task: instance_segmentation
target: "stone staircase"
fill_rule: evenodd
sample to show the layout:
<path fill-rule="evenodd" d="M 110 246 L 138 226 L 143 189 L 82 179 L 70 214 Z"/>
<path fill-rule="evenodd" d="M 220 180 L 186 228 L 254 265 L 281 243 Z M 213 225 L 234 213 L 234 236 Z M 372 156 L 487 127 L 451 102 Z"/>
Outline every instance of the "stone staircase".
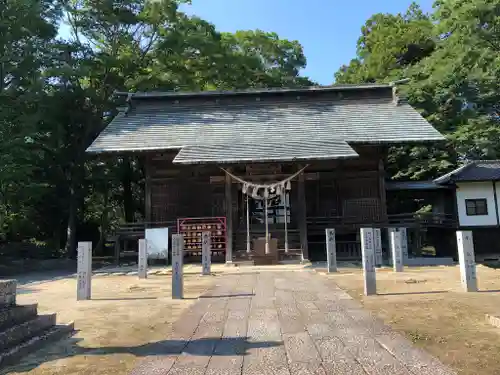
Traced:
<path fill-rule="evenodd" d="M 16 292 L 17 284 L 16 280 L 0 280 L 0 369 L 16 362 L 22 357 L 40 348 L 49 342 L 57 340 L 70 335 L 74 330 L 74 324 L 56 325 L 56 314 L 38 315 L 37 304 L 27 305 L 16 305 Z"/>

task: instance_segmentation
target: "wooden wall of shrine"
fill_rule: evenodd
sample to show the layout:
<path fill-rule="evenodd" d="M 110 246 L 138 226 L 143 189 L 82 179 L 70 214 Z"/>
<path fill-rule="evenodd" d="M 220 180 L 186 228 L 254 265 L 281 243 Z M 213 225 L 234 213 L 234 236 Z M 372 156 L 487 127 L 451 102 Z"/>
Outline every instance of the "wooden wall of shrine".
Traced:
<path fill-rule="evenodd" d="M 298 228 L 306 219 L 314 226 L 314 220 L 334 220 L 337 226 L 352 227 L 375 223 L 383 223 L 387 218 L 385 194 L 383 161 L 387 151 L 383 148 L 368 146 L 353 147 L 361 157 L 350 160 L 315 161 L 310 163 L 302 175 L 293 182 L 290 196 L 291 228 Z M 240 218 L 244 214 L 239 183 L 232 182 L 230 186 L 225 174 L 217 165 L 178 165 L 171 163 L 177 151 L 146 154 L 146 220 L 150 222 L 173 222 L 181 217 L 227 216 L 226 187 L 231 186 L 232 223 L 235 230 L 245 221 Z M 300 169 L 305 163 L 289 163 L 277 164 L 259 163 L 257 164 L 224 166 L 231 169 L 232 173 L 245 179 L 263 182 L 284 179 Z M 305 206 L 302 211 L 301 204 Z"/>

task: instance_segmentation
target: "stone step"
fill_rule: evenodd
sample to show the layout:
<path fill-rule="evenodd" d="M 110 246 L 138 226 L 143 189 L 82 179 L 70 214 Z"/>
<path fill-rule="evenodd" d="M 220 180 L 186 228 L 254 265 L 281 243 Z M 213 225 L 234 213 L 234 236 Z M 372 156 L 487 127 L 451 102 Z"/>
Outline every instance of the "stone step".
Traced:
<path fill-rule="evenodd" d="M 33 304 L 29 305 L 19 305 L 0 309 L 0 332 L 17 325 L 33 319 L 37 316 L 37 304 Z"/>
<path fill-rule="evenodd" d="M 3 351 L 7 350 L 35 336 L 39 333 L 52 327 L 56 324 L 56 314 L 39 315 L 33 319 L 12 327 L 4 331 L 0 332 L 0 350 Z"/>
<path fill-rule="evenodd" d="M 23 357 L 39 349 L 43 346 L 69 336 L 74 333 L 74 323 L 73 322 L 63 325 L 56 325 L 39 333 L 35 336 L 3 352 L 0 352 L 0 370 L 6 366 L 12 365 L 19 361 Z"/>

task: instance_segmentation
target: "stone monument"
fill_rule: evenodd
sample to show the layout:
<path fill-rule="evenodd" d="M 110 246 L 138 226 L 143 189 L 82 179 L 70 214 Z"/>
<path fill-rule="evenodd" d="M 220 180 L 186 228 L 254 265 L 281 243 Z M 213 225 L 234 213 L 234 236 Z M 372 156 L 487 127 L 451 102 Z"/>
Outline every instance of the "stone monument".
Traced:
<path fill-rule="evenodd" d="M 402 233 L 399 231 L 392 231 L 391 234 L 391 242 L 390 240 L 391 245 L 392 259 L 393 268 L 394 272 L 403 272 L 403 263 L 402 240 Z"/>
<path fill-rule="evenodd" d="M 366 296 L 372 295 L 376 294 L 376 274 L 375 269 L 374 238 L 374 232 L 373 228 L 361 228 L 361 235 L 362 257 L 364 280 L 364 292 Z"/>
<path fill-rule="evenodd" d="M 381 230 L 380 228 L 375 228 L 374 231 L 374 237 L 375 257 L 375 263 L 376 267 L 381 267 L 383 263 L 382 245 Z"/>
<path fill-rule="evenodd" d="M 326 229 L 325 231 L 326 237 L 326 241 L 327 263 L 327 268 L 329 273 L 337 272 L 336 248 L 335 235 L 335 229 Z"/>
<path fill-rule="evenodd" d="M 207 231 L 202 233 L 202 275 L 211 275 L 211 233 Z"/>
<path fill-rule="evenodd" d="M 172 299 L 183 299 L 183 267 L 184 245 L 184 239 L 182 234 L 173 234 L 172 237 Z"/>
<path fill-rule="evenodd" d="M 456 231 L 461 278 L 461 282 L 465 291 L 470 292 L 478 292 L 475 258 L 474 252 L 472 231 Z"/>
<path fill-rule="evenodd" d="M 147 278 L 147 268 L 148 264 L 147 251 L 147 243 L 146 239 L 139 239 L 138 244 L 139 249 L 138 254 L 138 278 L 143 279 Z"/>
<path fill-rule="evenodd" d="M 91 289 L 92 267 L 92 242 L 78 242 L 77 267 L 77 300 L 91 300 Z"/>

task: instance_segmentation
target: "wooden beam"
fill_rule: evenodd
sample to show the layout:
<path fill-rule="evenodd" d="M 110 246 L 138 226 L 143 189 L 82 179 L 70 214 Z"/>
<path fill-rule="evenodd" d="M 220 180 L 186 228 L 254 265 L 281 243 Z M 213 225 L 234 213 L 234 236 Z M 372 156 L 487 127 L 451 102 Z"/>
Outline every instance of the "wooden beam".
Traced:
<path fill-rule="evenodd" d="M 225 198 L 226 232 L 226 264 L 232 264 L 233 237 L 233 224 L 232 193 L 232 180 L 230 176 L 226 173 L 225 180 Z"/>
<path fill-rule="evenodd" d="M 298 222 L 302 255 L 302 261 L 305 262 L 309 261 L 308 245 L 307 232 L 306 209 L 306 203 L 304 177 L 304 173 L 301 173 L 298 177 L 298 214 Z"/>

